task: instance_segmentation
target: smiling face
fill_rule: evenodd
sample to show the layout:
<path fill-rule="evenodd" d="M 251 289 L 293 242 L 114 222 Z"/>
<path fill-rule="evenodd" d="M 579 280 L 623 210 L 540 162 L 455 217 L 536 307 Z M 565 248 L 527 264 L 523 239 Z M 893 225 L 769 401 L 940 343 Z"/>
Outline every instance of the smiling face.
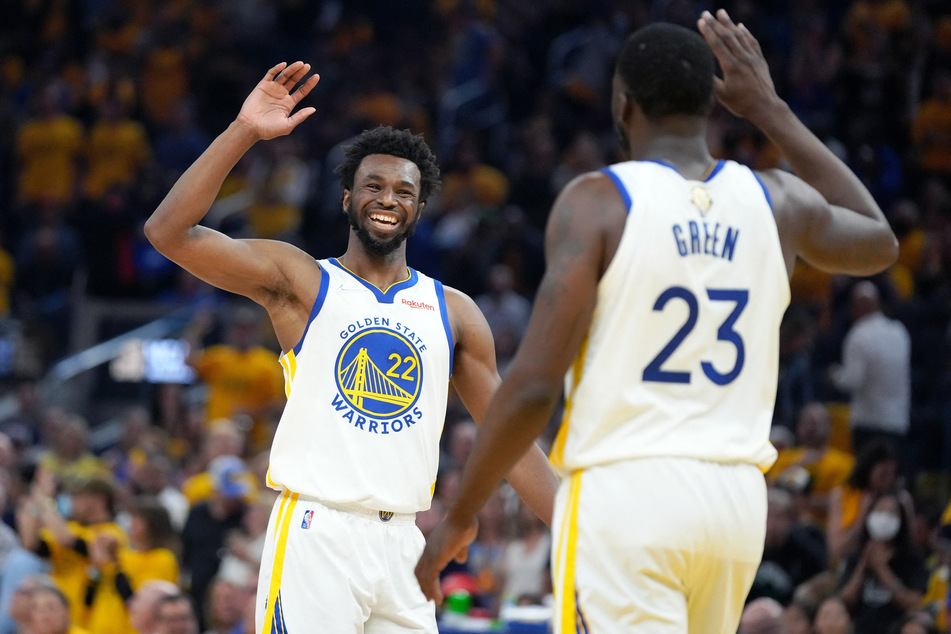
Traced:
<path fill-rule="evenodd" d="M 420 173 L 416 164 L 409 160 L 389 155 L 373 154 L 365 157 L 356 171 L 352 190 L 344 190 L 343 207 L 348 216 L 351 227 L 366 251 L 371 255 L 383 257 L 395 252 L 414 231 L 425 203 L 419 203 Z"/>

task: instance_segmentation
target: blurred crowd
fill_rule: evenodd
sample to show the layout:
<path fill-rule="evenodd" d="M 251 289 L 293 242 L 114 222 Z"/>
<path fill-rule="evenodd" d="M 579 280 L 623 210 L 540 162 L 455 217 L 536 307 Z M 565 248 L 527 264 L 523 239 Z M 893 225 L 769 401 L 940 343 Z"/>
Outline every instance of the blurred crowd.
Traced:
<path fill-rule="evenodd" d="M 791 282 L 793 298 L 781 331 L 781 366 L 773 433 L 781 457 L 771 472 L 766 553 L 741 632 L 904 634 L 950 631 L 947 605 L 951 562 L 951 274 L 951 7 L 942 0 L 736 0 L 716 5 L 698 0 L 402 0 L 15 0 L 0 3 L 0 396 L 16 399 L 0 426 L 0 634 L 251 632 L 251 601 L 273 494 L 266 486 L 267 450 L 284 398 L 278 346 L 262 314 L 190 277 L 159 255 L 144 238 L 141 226 L 171 185 L 236 114 L 246 93 L 277 61 L 309 61 L 322 78 L 307 100 L 318 112 L 290 136 L 256 145 L 231 173 L 204 223 L 234 236 L 286 239 L 320 258 L 343 253 L 348 231 L 333 170 L 348 138 L 379 123 L 423 133 L 440 159 L 444 184 L 407 245 L 410 265 L 473 296 L 491 324 L 502 374 L 522 337 L 543 267 L 543 233 L 548 210 L 559 190 L 572 178 L 620 159 L 608 101 L 614 57 L 628 32 L 653 20 L 693 25 L 702 10 L 723 7 L 760 39 L 779 93 L 810 128 L 859 174 L 886 214 L 901 242 L 899 262 L 866 281 L 828 275 L 799 262 Z M 70 319 L 89 299 L 191 308 L 193 317 L 180 336 L 190 343 L 195 382 L 154 384 L 116 407 L 74 411 L 40 389 L 53 362 L 77 351 Z M 458 611 L 493 619 L 508 605 L 545 603 L 550 533 L 504 485 L 480 512 L 480 532 L 467 563 L 446 570 L 444 588 Z M 757 129 L 716 107 L 710 129 L 713 154 L 761 169 L 784 168 L 782 158 Z M 458 399 L 451 399 L 433 508 L 417 520 L 426 533 L 450 499 L 476 430 Z M 94 440 L 107 422 L 122 431 L 108 442 Z"/>

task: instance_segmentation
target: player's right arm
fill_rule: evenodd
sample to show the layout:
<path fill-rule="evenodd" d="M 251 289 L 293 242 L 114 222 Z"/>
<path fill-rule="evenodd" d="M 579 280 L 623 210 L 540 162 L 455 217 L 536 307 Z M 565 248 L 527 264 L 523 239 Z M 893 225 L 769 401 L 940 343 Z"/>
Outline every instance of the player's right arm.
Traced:
<path fill-rule="evenodd" d="M 720 64 L 724 77 L 713 79 L 717 99 L 733 113 L 751 121 L 777 146 L 792 168 L 795 175 L 779 170 L 770 170 L 760 175 L 771 197 L 787 270 L 791 274 L 797 256 L 825 271 L 861 275 L 877 273 L 893 263 L 899 254 L 897 241 L 884 215 L 872 196 L 856 175 L 811 132 L 776 94 L 765 59 L 758 43 L 745 26 L 734 24 L 725 11 L 721 10 L 714 16 L 705 11 L 698 22 L 698 28 L 711 47 Z"/>
<path fill-rule="evenodd" d="M 288 67 L 283 62 L 271 68 L 247 98 L 234 122 L 223 132 L 179 179 L 145 225 L 146 236 L 158 251 L 194 275 L 219 288 L 248 297 L 268 307 L 276 295 L 286 293 L 295 267 L 314 266 L 313 259 L 289 244 L 266 240 L 239 240 L 198 224 L 210 208 L 225 178 L 237 162 L 256 142 L 287 134 L 314 112 L 314 108 L 304 108 L 292 114 L 293 109 L 318 81 L 318 76 L 312 76 L 291 92 L 310 70 L 310 64 L 296 62 Z"/>

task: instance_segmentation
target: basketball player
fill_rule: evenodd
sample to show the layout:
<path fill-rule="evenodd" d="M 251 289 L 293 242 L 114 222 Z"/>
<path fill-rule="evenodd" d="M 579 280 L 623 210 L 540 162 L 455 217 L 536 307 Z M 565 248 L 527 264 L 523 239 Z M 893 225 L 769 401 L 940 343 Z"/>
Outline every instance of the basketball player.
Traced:
<path fill-rule="evenodd" d="M 681 27 L 655 23 L 632 34 L 621 51 L 613 81 L 612 114 L 630 160 L 574 179 L 556 200 L 546 233 L 547 268 L 524 341 L 489 409 L 463 475 L 457 499 L 430 536 L 416 573 L 426 595 L 441 600 L 436 573 L 455 556 L 462 557 L 476 530 L 474 514 L 507 469 L 542 430 L 560 396 L 565 375 L 565 416 L 552 450 L 552 461 L 566 474 L 556 498 L 552 560 L 556 632 L 734 633 L 763 551 L 767 504 L 763 472 L 776 457 L 768 438 L 777 382 L 778 328 L 789 299 L 788 278 L 797 255 L 825 270 L 864 275 L 882 270 L 897 258 L 897 242 L 879 208 L 855 175 L 800 123 L 775 92 L 759 44 L 722 11 L 699 18 L 700 35 Z M 713 160 L 706 144 L 706 121 L 715 95 L 732 113 L 750 120 L 782 151 L 797 176 L 776 170 L 756 173 L 737 163 Z M 724 73 L 715 79 L 714 54 Z"/>
<path fill-rule="evenodd" d="M 306 63 L 273 66 L 245 101 L 236 119 L 180 178 L 146 224 L 146 234 L 159 251 L 196 276 L 220 288 L 249 297 L 266 308 L 281 346 L 287 402 L 271 447 L 269 484 L 282 492 L 272 511 L 260 576 L 256 614 L 258 632 L 436 632 L 435 605 L 424 597 L 412 573 L 425 542 L 414 522 L 416 513 L 430 507 L 450 380 L 475 421 L 480 421 L 499 382 L 489 325 L 470 298 L 406 267 L 404 239 L 412 233 L 429 195 L 438 185 L 439 170 L 422 137 L 384 127 L 363 132 L 347 149 L 338 171 L 344 189 L 343 208 L 352 223 L 347 250 L 342 256 L 318 261 L 291 244 L 267 240 L 237 240 L 199 225 L 230 169 L 255 142 L 286 134 L 314 112 L 313 107 L 291 112 L 319 80 Z M 513 485 L 540 517 L 550 521 L 557 478 L 543 453 L 534 447 L 508 476 Z"/>

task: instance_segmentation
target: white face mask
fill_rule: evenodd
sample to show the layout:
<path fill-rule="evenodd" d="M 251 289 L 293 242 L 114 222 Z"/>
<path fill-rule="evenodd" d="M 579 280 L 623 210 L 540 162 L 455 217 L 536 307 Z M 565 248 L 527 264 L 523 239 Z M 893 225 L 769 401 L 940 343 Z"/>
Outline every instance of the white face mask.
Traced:
<path fill-rule="evenodd" d="M 889 541 L 897 535 L 900 529 L 901 524 L 901 520 L 899 516 L 887 511 L 877 511 L 869 514 L 866 521 L 866 527 L 871 538 L 876 540 L 885 541 Z"/>

